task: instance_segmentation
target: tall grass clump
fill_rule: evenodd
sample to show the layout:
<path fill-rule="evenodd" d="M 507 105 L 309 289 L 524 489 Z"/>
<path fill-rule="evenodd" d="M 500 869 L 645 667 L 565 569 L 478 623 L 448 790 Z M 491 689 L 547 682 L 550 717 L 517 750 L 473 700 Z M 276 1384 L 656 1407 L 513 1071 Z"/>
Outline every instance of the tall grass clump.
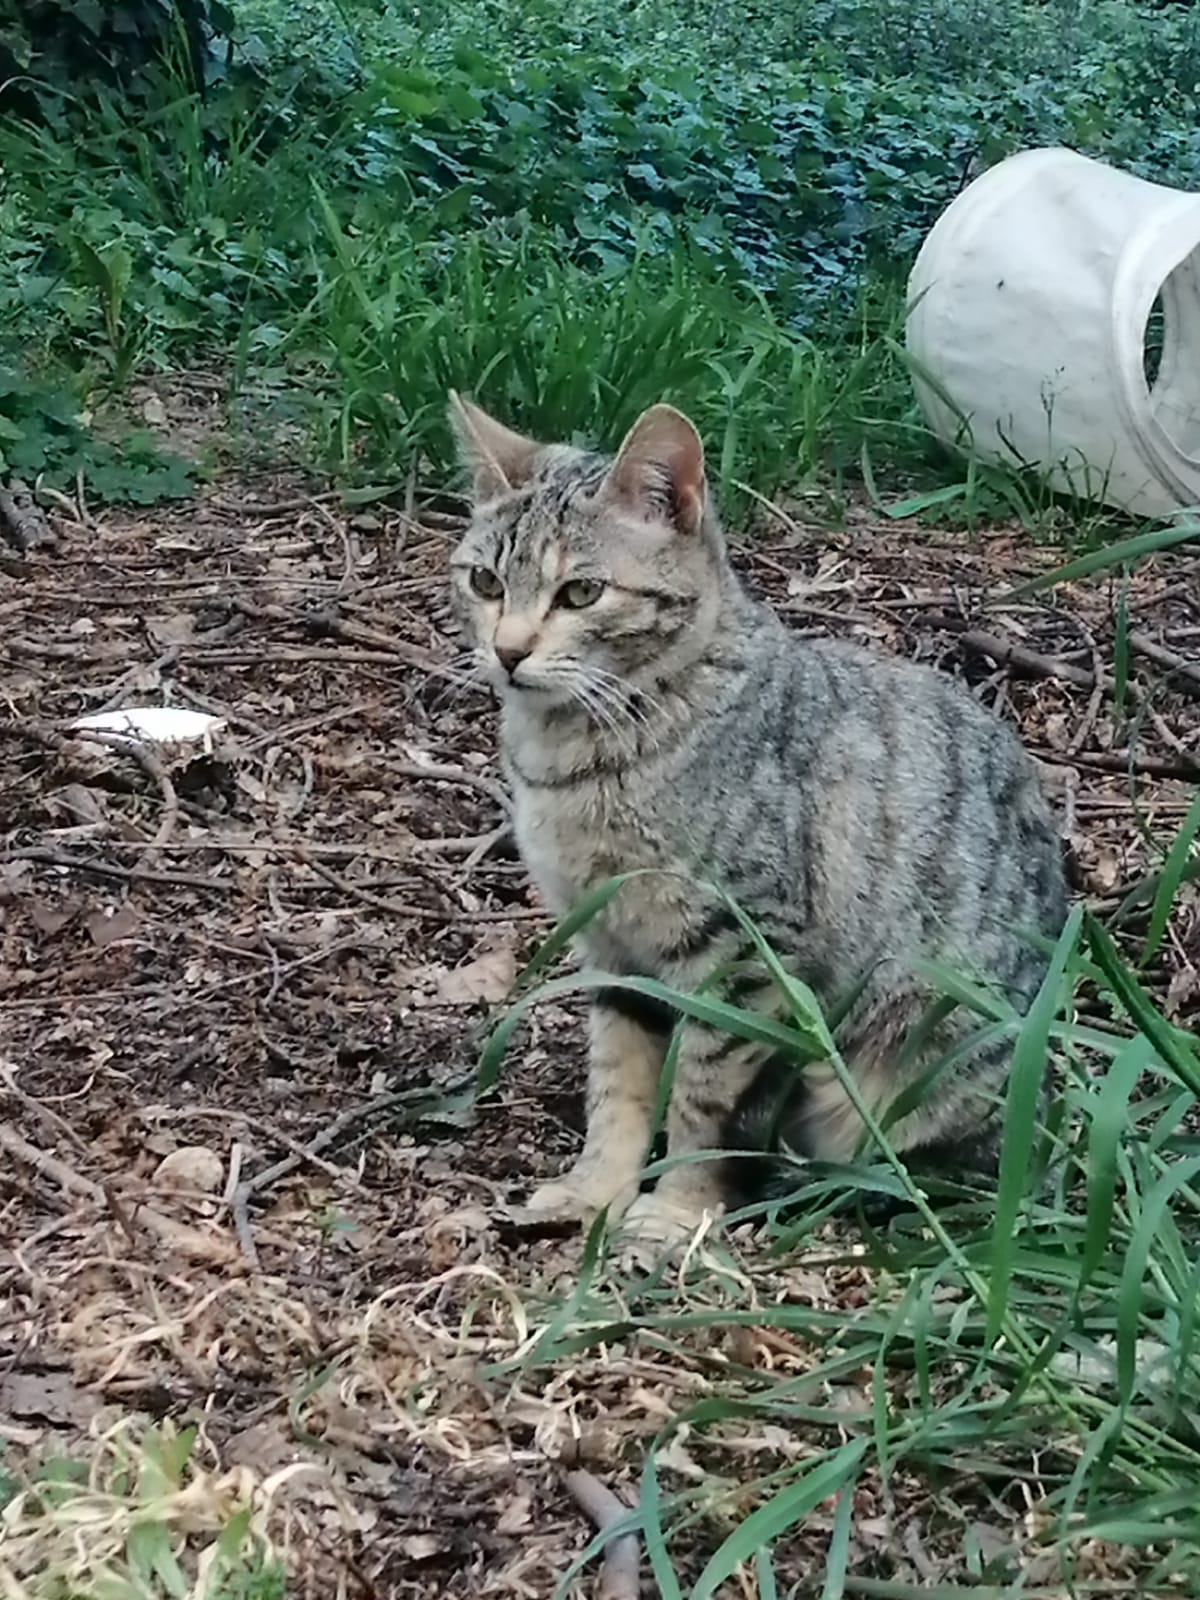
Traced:
<path fill-rule="evenodd" d="M 918 1592 L 847 1566 L 856 1493 L 924 1480 L 937 1495 L 931 1535 L 999 1517 L 1005 1537 L 986 1557 L 963 1548 L 961 1531 L 940 1561 L 964 1586 L 938 1589 L 944 1595 L 1023 1593 L 1200 1594 L 1200 1143 L 1195 1132 L 1200 1081 L 1200 1039 L 1168 1023 L 1103 925 L 1077 907 L 1058 942 L 1042 990 L 1024 1016 L 963 973 L 930 974 L 947 998 L 976 1012 L 979 1034 L 1012 1040 L 1013 1059 L 998 1187 L 949 1184 L 939 1199 L 916 1185 L 887 1141 L 888 1117 L 863 1116 L 869 1134 L 859 1164 L 840 1171 L 796 1166 L 791 1195 L 734 1215 L 729 1224 L 756 1218 L 786 1286 L 788 1263 L 802 1261 L 810 1274 L 866 1273 L 873 1288 L 852 1309 L 746 1292 L 750 1282 L 771 1283 L 771 1259 L 749 1279 L 711 1235 L 700 1273 L 659 1272 L 636 1285 L 607 1251 L 602 1224 L 589 1237 L 581 1279 L 568 1304 L 550 1308 L 541 1335 L 505 1370 L 530 1387 L 588 1359 L 634 1358 L 645 1370 L 718 1347 L 738 1328 L 764 1330 L 808 1352 L 800 1379 L 734 1363 L 710 1368 L 701 1399 L 681 1402 L 646 1453 L 639 1504 L 588 1547 L 578 1567 L 623 1531 L 641 1531 L 661 1593 L 702 1600 L 753 1564 L 760 1596 L 774 1593 L 775 1571 L 794 1571 L 795 1549 L 816 1506 L 836 1502 L 823 1592 L 902 1597 Z M 624 986 L 737 1034 L 794 1050 L 798 1071 L 819 1052 L 853 1089 L 832 1028 L 802 984 L 780 984 L 788 1004 L 778 1023 L 704 993 L 679 994 L 649 979 L 625 978 Z M 772 1434 L 798 1443 L 766 1474 L 690 1482 L 672 1468 L 682 1438 L 693 1461 L 727 1441 Z M 505 1018 L 483 1058 L 481 1083 L 492 1082 L 518 1014 L 532 1002 L 613 980 L 583 976 L 540 981 Z M 1048 1126 L 1038 1123 L 1039 1089 L 1048 1070 L 1062 1089 Z M 605 884 L 572 921 L 578 927 L 621 888 Z M 865 1202 L 883 1196 L 902 1205 L 886 1226 Z M 565 940 L 559 935 L 535 965 L 538 977 Z M 758 949 L 769 971 L 779 966 L 761 935 Z M 829 1233 L 834 1215 L 852 1224 Z"/>
<path fill-rule="evenodd" d="M 290 335 L 298 349 L 317 348 L 340 402 L 326 429 L 327 452 L 337 467 L 395 464 L 421 449 L 449 462 L 443 431 L 446 390 L 453 387 L 477 393 L 502 414 L 537 436 L 614 444 L 642 409 L 665 397 L 693 414 L 718 453 L 714 463 L 729 493 L 741 479 L 768 485 L 805 478 L 822 462 L 854 460 L 861 440 L 854 418 L 886 408 L 884 398 L 903 378 L 883 346 L 865 339 L 859 349 L 829 352 L 779 321 L 763 298 L 739 296 L 705 258 L 681 243 L 669 254 L 637 252 L 623 273 L 590 274 L 533 239 L 489 243 L 475 236 L 450 247 L 397 227 L 368 235 L 351 235 L 321 198 L 332 251 L 312 301 Z"/>
<path fill-rule="evenodd" d="M 862 461 L 870 472 L 928 470 L 911 395 L 883 341 L 896 333 L 907 268 L 928 226 L 975 172 L 1026 144 L 1063 142 L 1168 182 L 1192 183 L 1200 157 L 1194 106 L 1200 59 L 1200 13 L 1121 0 L 806 0 L 785 10 L 756 3 L 588 0 L 566 12 L 541 0 L 454 0 L 442 7 L 238 0 L 224 8 L 199 81 L 194 38 L 125 74 L 73 75 L 6 102 L 0 135 L 0 361 L 19 376 L 43 368 L 89 410 L 147 367 L 220 366 L 240 383 L 261 368 L 313 398 L 320 449 L 341 471 L 436 449 L 437 427 L 426 419 L 433 370 L 477 389 L 495 379 L 494 403 L 550 430 L 608 439 L 648 392 L 674 392 L 722 443 L 727 466 L 763 491 Z M 730 431 L 730 394 L 740 395 L 736 436 Z M 461 356 L 448 350 L 456 318 Z"/>
<path fill-rule="evenodd" d="M 825 1168 L 776 1152 L 787 1194 L 738 1211 L 703 1240 L 699 1271 L 670 1263 L 635 1281 L 598 1220 L 585 1246 L 581 1279 L 568 1300 L 548 1305 L 537 1336 L 498 1370 L 531 1389 L 588 1360 L 654 1371 L 681 1397 L 645 1453 L 639 1503 L 587 1547 L 575 1571 L 623 1531 L 642 1534 L 660 1593 L 704 1600 L 737 1574 L 763 1598 L 820 1558 L 821 1595 L 864 1594 L 895 1600 L 925 1592 L 852 1554 L 860 1504 L 889 1505 L 890 1549 L 901 1558 L 902 1499 L 921 1501 L 921 1533 L 940 1595 L 1200 1594 L 1200 1036 L 1170 1020 L 1147 986 L 1147 973 L 1196 876 L 1200 799 L 1159 852 L 1161 863 L 1103 919 L 1077 904 L 1051 951 L 1041 988 L 1024 1014 L 972 973 L 925 964 L 933 1012 L 949 1004 L 974 1017 L 977 1040 L 1009 1040 L 1012 1052 L 998 1181 L 915 1181 L 889 1143 L 888 1128 L 910 1103 L 874 1115 L 861 1100 L 839 1049 L 840 1019 L 789 973 L 744 910 L 735 909 L 781 999 L 775 1016 L 725 1001 L 719 972 L 692 994 L 647 978 L 588 974 L 547 977 L 571 937 L 623 890 L 622 877 L 597 887 L 536 954 L 482 1054 L 479 1090 L 493 1088 L 519 1019 L 534 1004 L 613 983 L 791 1057 L 799 1073 L 815 1058 L 830 1064 L 861 1112 L 866 1136 L 855 1164 Z M 1079 558 L 1037 580 L 1038 586 L 1120 568 L 1126 557 L 1194 531 L 1171 529 Z M 755 1330 L 795 1356 L 790 1375 L 711 1352 L 735 1349 L 738 1330 Z M 768 1470 L 725 1473 L 722 1451 L 752 1438 L 777 1440 Z M 730 1231 L 751 1220 L 761 1229 L 750 1259 Z M 670 1380 L 682 1365 L 703 1375 L 697 1399 Z M 830 1286 L 852 1271 L 856 1297 L 845 1305 Z M 678 1048 L 678 1031 L 665 1067 L 661 1119 Z M 982 1523 L 996 1535 L 986 1551 L 970 1535 Z M 679 1471 L 683 1440 L 688 1463 L 711 1463 L 708 1472 Z M 935 1093 L 941 1062 L 924 1075 L 923 1093 Z M 1042 1088 L 1048 1076 L 1055 1090 L 1044 1122 Z"/>

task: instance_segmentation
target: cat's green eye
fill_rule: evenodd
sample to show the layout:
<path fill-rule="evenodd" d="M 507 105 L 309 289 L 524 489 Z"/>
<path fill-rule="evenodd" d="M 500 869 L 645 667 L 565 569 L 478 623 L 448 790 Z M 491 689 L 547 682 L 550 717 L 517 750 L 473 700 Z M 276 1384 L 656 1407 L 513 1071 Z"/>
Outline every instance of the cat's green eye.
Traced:
<path fill-rule="evenodd" d="M 592 605 L 599 599 L 605 587 L 601 580 L 581 578 L 568 581 L 559 590 L 556 597 L 556 603 L 571 609 L 583 609 Z"/>
<path fill-rule="evenodd" d="M 500 598 L 504 591 L 503 583 L 497 574 L 488 568 L 476 566 L 472 568 L 470 574 L 470 585 L 475 594 L 487 600 L 495 600 Z"/>

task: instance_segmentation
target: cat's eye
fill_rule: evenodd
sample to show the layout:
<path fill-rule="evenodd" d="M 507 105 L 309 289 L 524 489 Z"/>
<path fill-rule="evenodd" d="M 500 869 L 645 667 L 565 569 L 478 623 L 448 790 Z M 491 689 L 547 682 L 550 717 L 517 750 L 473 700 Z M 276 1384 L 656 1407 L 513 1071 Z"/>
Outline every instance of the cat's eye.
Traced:
<path fill-rule="evenodd" d="M 486 600 L 495 600 L 500 598 L 504 591 L 503 583 L 495 572 L 485 567 L 477 566 L 470 570 L 470 585 L 475 594 Z"/>
<path fill-rule="evenodd" d="M 568 581 L 559 590 L 556 596 L 556 603 L 571 609 L 583 609 L 592 605 L 599 599 L 605 587 L 604 583 L 597 579 L 580 578 Z"/>

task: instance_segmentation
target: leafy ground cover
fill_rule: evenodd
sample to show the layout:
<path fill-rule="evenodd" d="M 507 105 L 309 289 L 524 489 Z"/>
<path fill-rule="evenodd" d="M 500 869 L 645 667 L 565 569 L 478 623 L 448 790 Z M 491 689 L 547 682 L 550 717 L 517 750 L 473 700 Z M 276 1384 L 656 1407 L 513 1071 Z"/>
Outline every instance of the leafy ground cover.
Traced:
<path fill-rule="evenodd" d="M 1050 499 L 1040 484 L 939 462 L 918 427 L 899 344 L 904 270 L 925 226 L 976 169 L 1020 144 L 1060 139 L 1176 182 L 1197 183 L 1198 16 L 1116 0 L 811 0 L 791 6 L 483 3 L 202 6 L 205 54 L 133 0 L 99 11 L 49 0 L 0 10 L 0 479 L 40 478 L 50 537 L 0 559 L 0 897 L 0 1595 L 51 1599 L 596 1593 L 598 1564 L 632 1531 L 645 1594 L 884 1597 L 1198 1593 L 1200 933 L 1196 541 L 1167 545 Z M 442 573 L 463 509 L 447 491 L 444 388 L 469 387 L 530 428 L 611 441 L 646 401 L 668 395 L 701 421 L 749 577 L 797 626 L 939 661 L 1020 726 L 1054 793 L 1080 903 L 1035 1011 L 1018 1020 L 958 974 L 943 980 L 1017 1051 L 1000 1193 L 962 1193 L 931 1211 L 879 1148 L 855 1175 L 803 1174 L 795 1206 L 700 1237 L 685 1263 L 643 1281 L 627 1276 L 602 1239 L 531 1238 L 506 1219 L 505 1202 L 566 1162 L 579 1135 L 580 994 L 560 985 L 538 994 L 481 1099 L 475 1072 L 520 971 L 550 930 L 508 841 L 489 704 L 460 674 Z M 228 726 L 209 757 L 146 764 L 69 735 L 73 716 L 138 699 L 214 711 Z M 1060 1119 L 1036 1129 L 1032 1089 L 1048 1057 L 1067 1086 Z M 887 1226 L 858 1213 L 872 1190 L 910 1201 Z M 123 17 L 148 28 L 128 72 L 112 32 Z M 32 13 L 54 17 L 55 52 L 29 48 Z M 605 1578 L 609 1600 L 638 1594 L 618 1555 Z M 84 20 L 64 83 L 62 19 Z"/>
<path fill-rule="evenodd" d="M 651 389 L 684 403 L 723 438 L 726 488 L 747 479 L 761 490 L 880 467 L 909 476 L 931 466 L 895 346 L 907 263 L 932 219 L 977 170 L 1022 145 L 1060 141 L 1185 185 L 1200 171 L 1195 92 L 1200 70 L 1200 19 L 1191 8 L 1086 0 L 805 1 L 785 9 L 600 2 L 573 8 L 463 0 L 435 9 L 246 0 L 213 36 L 206 95 L 194 92 L 192 59 L 177 52 L 127 86 L 37 77 L 63 68 L 48 48 L 15 62 L 41 86 L 0 129 L 0 355 L 14 372 L 0 397 L 1 448 L 23 472 L 45 467 L 60 487 L 91 454 L 52 412 L 66 397 L 77 416 L 120 394 L 135 369 L 219 360 L 235 398 L 249 380 L 282 383 L 303 394 L 322 459 L 345 472 L 406 471 L 415 450 L 445 463 L 441 397 L 448 381 L 478 389 L 517 420 L 610 438 Z M 100 464 L 97 492 L 123 492 Z"/>

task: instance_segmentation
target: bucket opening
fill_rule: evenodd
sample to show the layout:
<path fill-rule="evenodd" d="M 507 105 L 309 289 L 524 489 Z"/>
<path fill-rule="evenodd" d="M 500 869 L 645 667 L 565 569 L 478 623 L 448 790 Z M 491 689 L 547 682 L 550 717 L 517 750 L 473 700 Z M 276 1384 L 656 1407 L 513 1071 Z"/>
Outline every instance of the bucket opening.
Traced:
<path fill-rule="evenodd" d="M 1173 446 L 1185 457 L 1200 459 L 1200 245 L 1165 278 L 1151 308 L 1143 334 L 1143 365 L 1152 415 Z"/>
<path fill-rule="evenodd" d="M 1161 368 L 1165 331 L 1165 316 L 1161 292 L 1156 296 L 1147 321 L 1143 338 L 1143 370 L 1148 390 L 1153 394 Z"/>

